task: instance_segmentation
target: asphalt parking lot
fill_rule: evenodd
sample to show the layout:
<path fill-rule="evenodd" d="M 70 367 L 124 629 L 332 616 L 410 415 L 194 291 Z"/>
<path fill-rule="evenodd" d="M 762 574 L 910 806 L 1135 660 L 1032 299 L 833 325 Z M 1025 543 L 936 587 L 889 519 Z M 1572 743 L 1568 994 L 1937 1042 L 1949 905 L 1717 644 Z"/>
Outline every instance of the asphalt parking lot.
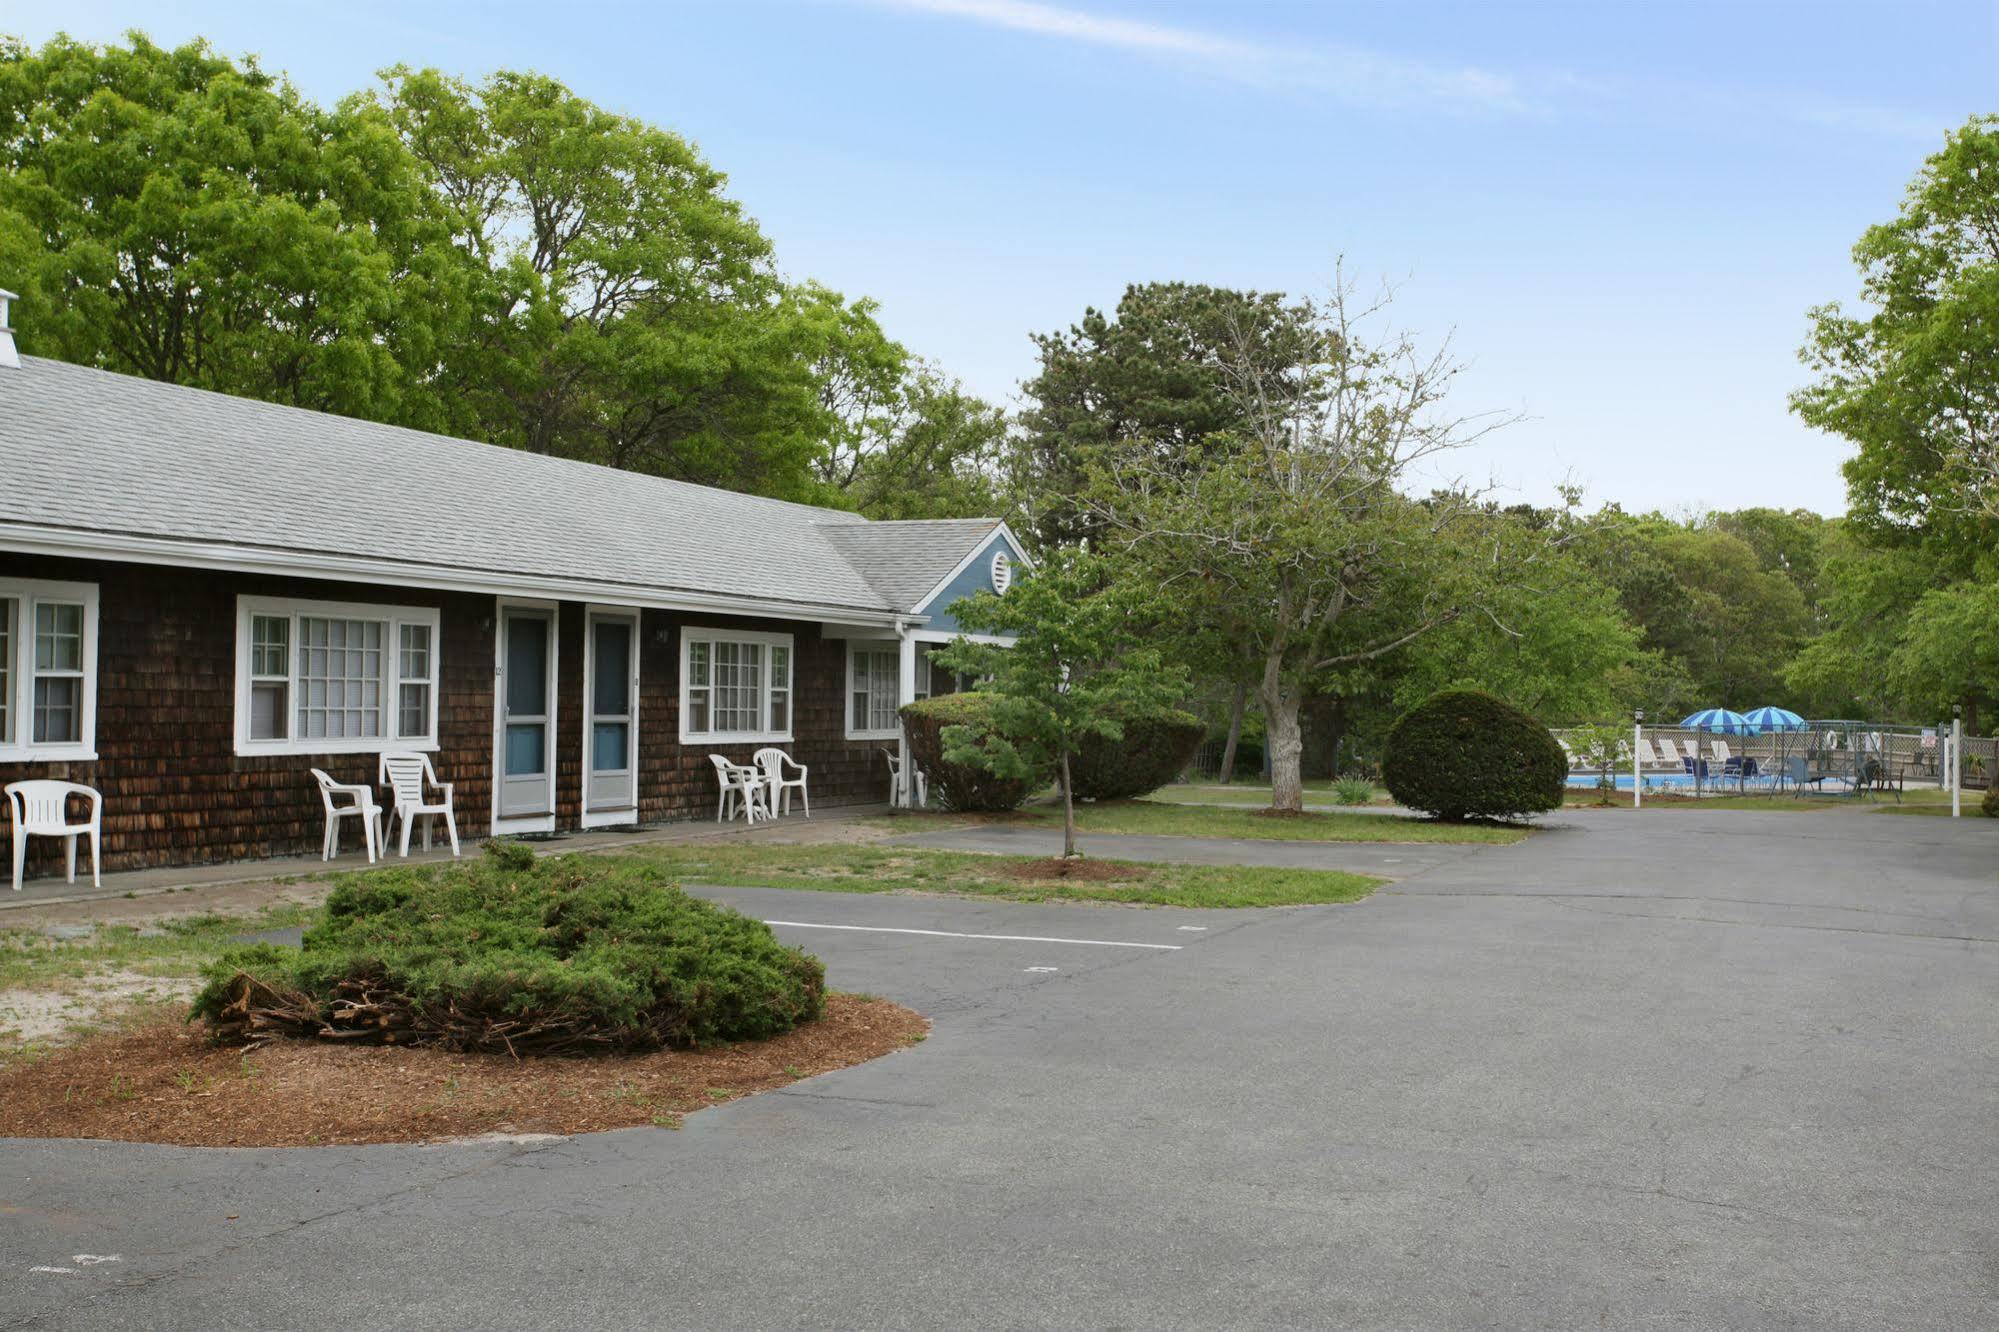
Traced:
<path fill-rule="evenodd" d="M 1993 1326 L 1999 1302 L 1999 826 L 1911 816 L 1664 812 L 1570 814 L 1527 843 L 1438 858 L 1355 906 L 1240 912 L 1105 908 L 758 890 L 712 891 L 826 958 L 835 985 L 894 997 L 935 1019 L 933 1036 L 913 1050 L 689 1117 L 684 1127 L 532 1142 L 234 1152 L 89 1143 L 6 1142 L 0 1157 L 0 1327 L 935 1326 Z"/>

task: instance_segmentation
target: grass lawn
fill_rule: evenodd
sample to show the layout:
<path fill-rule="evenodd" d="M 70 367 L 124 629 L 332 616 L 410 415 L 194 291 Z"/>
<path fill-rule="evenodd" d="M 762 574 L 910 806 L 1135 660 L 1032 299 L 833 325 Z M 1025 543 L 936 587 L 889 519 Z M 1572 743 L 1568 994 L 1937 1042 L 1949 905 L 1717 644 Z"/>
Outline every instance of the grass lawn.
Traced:
<path fill-rule="evenodd" d="M 1382 880 L 1341 871 L 1135 863 L 1092 859 L 1092 872 L 1112 876 L 1088 881 L 1020 876 L 1025 867 L 1046 863 L 1029 858 L 875 845 L 792 845 L 707 842 L 638 848 L 630 854 L 663 867 L 686 883 L 869 893 L 912 891 L 1024 901 L 1076 901 L 1206 908 L 1257 907 L 1351 902 L 1368 896 Z"/>
<path fill-rule="evenodd" d="M 1271 787 L 1266 783 L 1238 783 L 1227 785 L 1211 783 L 1170 784 L 1144 798 L 1160 803 L 1252 808 L 1267 807 L 1271 799 Z M 1303 783 L 1306 805 L 1335 806 L 1331 781 L 1316 780 Z M 1393 804 L 1386 790 L 1376 785 L 1371 804 Z"/>
<path fill-rule="evenodd" d="M 1531 833 L 1528 827 L 1486 824 L 1450 824 L 1420 818 L 1364 812 L 1309 812 L 1293 817 L 1265 817 L 1254 808 L 1168 802 L 1148 799 L 1077 804 L 1077 828 L 1082 833 L 1155 835 L 1254 840 L 1349 842 L 1515 844 Z M 980 817 L 900 812 L 884 821 L 898 832 L 921 831 L 925 820 L 957 824 Z M 1011 818 L 1060 826 L 1060 806 L 1034 802 Z"/>

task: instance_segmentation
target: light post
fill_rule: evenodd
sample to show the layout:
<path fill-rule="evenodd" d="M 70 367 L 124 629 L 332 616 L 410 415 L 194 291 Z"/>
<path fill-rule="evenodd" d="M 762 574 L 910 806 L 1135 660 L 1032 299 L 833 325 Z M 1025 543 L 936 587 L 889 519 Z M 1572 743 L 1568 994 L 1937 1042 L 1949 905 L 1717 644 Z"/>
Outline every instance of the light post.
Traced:
<path fill-rule="evenodd" d="M 1962 704 L 1954 704 L 1951 734 L 1950 775 L 1951 799 L 1951 815 L 1954 819 L 1961 817 L 1962 744 Z"/>
<path fill-rule="evenodd" d="M 1644 713 L 1642 709 L 1636 709 L 1634 713 L 1634 740 L 1632 748 L 1633 778 L 1633 808 L 1642 808 L 1642 761 L 1640 751 Z"/>

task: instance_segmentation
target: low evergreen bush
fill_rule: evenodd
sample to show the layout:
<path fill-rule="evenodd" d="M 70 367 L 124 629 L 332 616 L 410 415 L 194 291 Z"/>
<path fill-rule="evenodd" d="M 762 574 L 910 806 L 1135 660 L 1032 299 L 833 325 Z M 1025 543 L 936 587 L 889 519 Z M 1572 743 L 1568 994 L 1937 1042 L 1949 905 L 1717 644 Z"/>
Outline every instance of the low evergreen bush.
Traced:
<path fill-rule="evenodd" d="M 1205 722 L 1191 713 L 1168 709 L 1155 714 L 1122 719 L 1122 738 L 1115 740 L 1096 735 L 1086 735 L 1070 764 L 1075 797 L 1096 800 L 1130 798 L 1154 791 L 1177 778 L 1187 767 L 1206 734 Z"/>
<path fill-rule="evenodd" d="M 1497 697 L 1475 690 L 1445 690 L 1417 705 L 1395 722 L 1387 736 L 1382 766 L 1383 782 L 1398 803 L 1452 821 L 1474 818 L 1510 819 L 1559 807 L 1563 800 L 1568 764 L 1564 751 L 1545 726 Z"/>
<path fill-rule="evenodd" d="M 1980 810 L 1984 817 L 1999 818 L 1999 785 L 1995 785 L 1986 791 L 1980 802 Z"/>
<path fill-rule="evenodd" d="M 636 1051 L 770 1037 L 823 1014 L 824 966 L 804 951 L 781 945 L 763 923 L 689 896 L 646 863 L 575 855 L 537 859 L 516 844 L 495 843 L 480 860 L 438 867 L 388 869 L 346 879 L 328 897 L 323 920 L 308 931 L 299 950 L 262 945 L 232 950 L 212 964 L 192 1010 L 220 1040 L 241 1041 L 288 1035 L 513 1053 Z"/>
<path fill-rule="evenodd" d="M 1053 778 L 1042 772 L 1026 779 L 1003 777 L 972 764 L 947 762 L 944 757 L 944 731 L 950 727 L 968 728 L 969 739 L 982 745 L 993 730 L 993 695 L 974 691 L 944 695 L 904 705 L 900 710 L 913 759 L 927 777 L 930 799 L 947 809 L 962 812 L 1001 812 L 1013 810 Z"/>

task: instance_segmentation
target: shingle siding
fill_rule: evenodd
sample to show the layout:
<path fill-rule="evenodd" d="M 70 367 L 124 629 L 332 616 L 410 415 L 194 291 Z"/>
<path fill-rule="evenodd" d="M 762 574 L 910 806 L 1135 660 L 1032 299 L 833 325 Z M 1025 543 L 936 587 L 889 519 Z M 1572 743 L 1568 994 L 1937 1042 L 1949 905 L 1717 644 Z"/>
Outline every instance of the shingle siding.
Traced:
<path fill-rule="evenodd" d="M 0 765 L 0 782 L 54 776 L 94 786 L 104 793 L 106 869 L 222 862 L 317 853 L 324 825 L 321 803 L 309 770 L 319 766 L 340 781 L 374 783 L 375 754 L 238 757 L 234 752 L 236 598 L 251 595 L 436 607 L 440 610 L 439 752 L 432 757 L 441 779 L 452 783 L 460 833 L 468 839 L 486 835 L 491 822 L 495 599 L 474 595 L 39 557 L 0 552 L 0 577 L 95 582 L 100 590 L 97 682 L 96 761 Z M 700 624 L 729 623 L 795 634 L 796 741 L 785 748 L 809 766 L 815 805 L 886 799 L 886 770 L 872 746 L 842 739 L 843 642 L 821 637 L 817 623 L 702 618 Z M 641 620 L 640 802 L 646 822 L 713 816 L 715 783 L 706 748 L 678 744 L 679 615 L 647 610 Z M 557 811 L 559 829 L 579 826 L 582 775 L 583 605 L 563 603 L 558 626 Z M 31 873 L 61 872 L 61 842 L 36 838 L 30 843 Z M 358 847 L 359 830 L 349 821 L 342 834 L 345 849 Z M 751 746 L 722 751 L 746 762 Z"/>

